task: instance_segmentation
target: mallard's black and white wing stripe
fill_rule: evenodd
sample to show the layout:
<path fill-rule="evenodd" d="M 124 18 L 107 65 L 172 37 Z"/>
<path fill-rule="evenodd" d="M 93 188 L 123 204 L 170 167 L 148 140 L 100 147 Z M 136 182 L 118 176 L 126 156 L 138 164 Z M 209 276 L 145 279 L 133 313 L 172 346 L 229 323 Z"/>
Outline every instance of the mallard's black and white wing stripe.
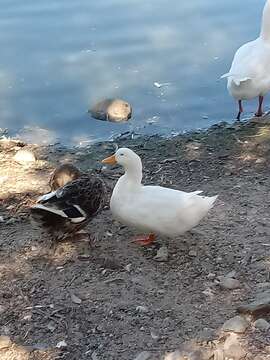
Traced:
<path fill-rule="evenodd" d="M 37 204 L 31 208 L 31 216 L 44 227 L 48 227 L 51 233 L 62 228 L 63 232 L 69 232 L 73 226 L 80 225 L 87 223 L 102 209 L 105 204 L 106 198 L 106 188 L 104 183 L 100 178 L 95 175 L 81 175 L 81 177 L 68 183 L 63 187 L 52 192 L 44 195 L 39 198 Z"/>

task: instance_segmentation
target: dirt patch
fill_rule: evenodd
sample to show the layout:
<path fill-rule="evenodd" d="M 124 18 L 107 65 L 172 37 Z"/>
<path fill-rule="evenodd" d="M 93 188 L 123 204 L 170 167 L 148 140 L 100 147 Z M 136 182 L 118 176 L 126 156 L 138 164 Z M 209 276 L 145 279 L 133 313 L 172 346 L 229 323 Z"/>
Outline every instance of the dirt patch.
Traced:
<path fill-rule="evenodd" d="M 49 190 L 48 185 L 49 174 L 58 163 L 71 161 L 85 171 L 93 169 L 100 173 L 111 189 L 122 172 L 121 168 L 103 169 L 100 160 L 114 151 L 112 143 L 100 143 L 84 149 L 26 146 L 36 153 L 38 161 L 33 165 L 23 166 L 14 162 L 13 157 L 17 150 L 25 145 L 14 143 L 0 145 L 0 197 L 1 201 L 0 276 L 0 335 L 8 335 L 14 343 L 28 349 L 31 359 L 93 359 L 112 360 L 133 359 L 142 351 L 149 351 L 155 359 L 179 347 L 182 343 L 192 339 L 201 339 L 206 332 L 211 338 L 227 319 L 234 316 L 236 308 L 269 282 L 270 264 L 269 164 L 270 144 L 270 126 L 267 118 L 258 123 L 231 126 L 224 124 L 213 127 L 206 132 L 197 132 L 167 140 L 159 137 L 119 140 L 118 145 L 131 147 L 142 157 L 144 168 L 144 183 L 166 186 L 187 191 L 202 190 L 208 195 L 219 194 L 218 202 L 209 215 L 197 228 L 195 232 L 173 240 L 161 239 L 152 247 L 143 249 L 130 242 L 135 233 L 113 220 L 107 208 L 87 227 L 97 238 L 94 249 L 86 248 L 84 244 L 60 244 L 54 254 L 47 247 L 47 239 L 31 226 L 28 216 L 28 208 L 38 195 Z M 265 354 L 270 334 L 251 330 L 243 336 L 251 360 L 257 354 Z M 238 290 L 221 290 L 216 279 L 234 270 L 241 285 Z M 169 257 L 167 262 L 157 262 L 153 259 L 162 244 L 168 247 Z"/>

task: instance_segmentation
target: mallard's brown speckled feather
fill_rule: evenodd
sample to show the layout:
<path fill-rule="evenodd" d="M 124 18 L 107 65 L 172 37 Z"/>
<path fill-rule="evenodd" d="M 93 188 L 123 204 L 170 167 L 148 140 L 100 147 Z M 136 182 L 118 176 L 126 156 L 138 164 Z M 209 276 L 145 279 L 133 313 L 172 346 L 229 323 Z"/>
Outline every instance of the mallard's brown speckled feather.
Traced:
<path fill-rule="evenodd" d="M 55 240 L 63 240 L 68 237 L 70 237 L 80 230 L 102 209 L 105 204 L 106 198 L 106 188 L 104 183 L 97 175 L 92 175 L 82 174 L 79 178 L 68 183 L 55 191 L 41 197 L 38 201 L 38 203 L 31 208 L 32 219 L 50 233 Z"/>

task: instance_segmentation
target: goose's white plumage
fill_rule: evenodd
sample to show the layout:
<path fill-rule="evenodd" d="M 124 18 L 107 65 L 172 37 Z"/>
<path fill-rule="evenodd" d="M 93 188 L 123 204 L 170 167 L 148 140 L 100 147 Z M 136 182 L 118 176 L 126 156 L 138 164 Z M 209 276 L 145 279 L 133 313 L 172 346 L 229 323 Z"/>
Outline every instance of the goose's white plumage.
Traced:
<path fill-rule="evenodd" d="M 102 161 L 109 164 L 117 163 L 123 166 L 125 170 L 125 174 L 119 179 L 113 191 L 110 202 L 110 206 L 113 216 L 121 222 L 127 225 L 145 232 L 150 232 L 163 235 L 170 237 L 175 237 L 188 231 L 194 227 L 204 218 L 215 202 L 217 196 L 209 197 L 200 196 L 201 191 L 197 191 L 189 193 L 158 186 L 145 186 L 141 184 L 142 176 L 142 165 L 140 157 L 131 150 L 127 148 L 121 148 L 112 156 Z"/>
<path fill-rule="evenodd" d="M 230 71 L 222 76 L 221 78 L 227 78 L 227 87 L 229 92 L 235 99 L 239 101 L 239 113 L 238 115 L 239 119 L 242 111 L 241 102 L 243 100 L 249 100 L 256 97 L 261 97 L 257 113 L 258 117 L 262 115 L 262 104 L 263 98 L 270 89 L 270 0 L 267 0 L 263 12 L 261 31 L 260 36 L 255 40 L 247 43 L 240 47 L 235 54 Z"/>

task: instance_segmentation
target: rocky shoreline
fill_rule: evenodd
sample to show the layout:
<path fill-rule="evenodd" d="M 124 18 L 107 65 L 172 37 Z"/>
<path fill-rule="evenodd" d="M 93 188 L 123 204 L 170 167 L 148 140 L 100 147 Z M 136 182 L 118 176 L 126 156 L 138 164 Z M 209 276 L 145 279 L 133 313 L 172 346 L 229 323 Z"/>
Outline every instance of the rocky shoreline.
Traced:
<path fill-rule="evenodd" d="M 85 148 L 66 148 L 58 145 L 42 147 L 7 139 L 0 140 L 0 253 L 2 261 L 0 267 L 1 284 L 0 293 L 0 358 L 6 360 L 15 359 L 78 359 L 127 360 L 236 359 L 264 360 L 270 358 L 270 285 L 269 281 L 270 257 L 269 173 L 270 157 L 270 119 L 266 116 L 246 123 L 218 124 L 205 131 L 197 131 L 167 139 L 156 136 L 118 139 L 114 142 L 97 143 Z M 155 246 L 142 250 L 131 244 L 132 231 L 112 220 L 108 208 L 88 227 L 99 239 L 93 251 L 80 244 L 61 244 L 54 254 L 50 253 L 43 238 L 32 228 L 28 218 L 28 208 L 40 194 L 48 190 L 49 173 L 58 163 L 71 162 L 85 171 L 98 171 L 111 189 L 121 173 L 119 168 L 104 168 L 99 160 L 113 152 L 116 144 L 133 148 L 143 158 L 145 183 L 162 185 L 184 190 L 201 190 L 210 195 L 220 194 L 218 202 L 209 216 L 192 234 L 169 242 L 161 238 Z M 32 161 L 24 161 L 16 154 L 21 150 L 33 153 Z M 163 248 L 167 256 L 157 258 Z"/>

